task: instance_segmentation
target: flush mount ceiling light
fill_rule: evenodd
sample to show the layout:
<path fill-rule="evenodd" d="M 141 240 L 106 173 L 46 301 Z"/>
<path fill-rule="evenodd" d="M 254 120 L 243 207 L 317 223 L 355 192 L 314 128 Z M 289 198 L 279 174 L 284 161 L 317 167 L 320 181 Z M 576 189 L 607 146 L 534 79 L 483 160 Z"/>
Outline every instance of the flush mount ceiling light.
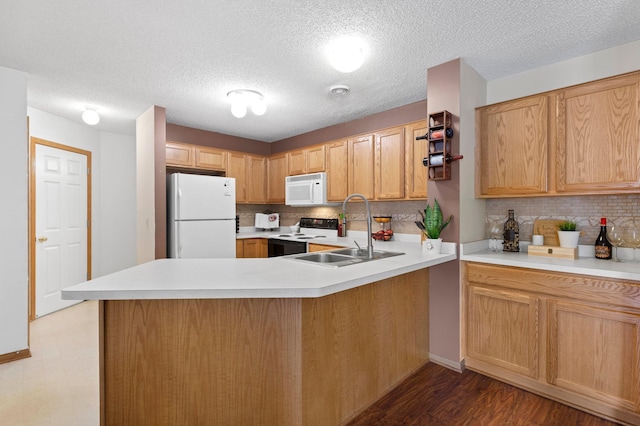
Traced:
<path fill-rule="evenodd" d="M 333 94 L 338 95 L 346 95 L 350 92 L 350 88 L 348 86 L 344 85 L 335 85 L 330 88 L 330 92 Z"/>
<path fill-rule="evenodd" d="M 82 114 L 82 118 L 85 123 L 89 125 L 95 125 L 99 123 L 100 119 L 100 117 L 96 110 L 91 108 L 85 108 L 85 110 Z"/>
<path fill-rule="evenodd" d="M 360 68 L 364 61 L 364 43 L 359 39 L 352 37 L 348 37 L 336 40 L 328 45 L 327 54 L 331 65 L 337 70 L 344 73 L 350 73 Z"/>
<path fill-rule="evenodd" d="M 261 93 L 251 90 L 241 89 L 243 90 L 234 90 L 227 93 L 227 97 L 231 100 L 231 112 L 234 117 L 241 118 L 245 116 L 249 107 L 253 113 L 258 116 L 265 114 L 266 110 L 266 104 Z"/>

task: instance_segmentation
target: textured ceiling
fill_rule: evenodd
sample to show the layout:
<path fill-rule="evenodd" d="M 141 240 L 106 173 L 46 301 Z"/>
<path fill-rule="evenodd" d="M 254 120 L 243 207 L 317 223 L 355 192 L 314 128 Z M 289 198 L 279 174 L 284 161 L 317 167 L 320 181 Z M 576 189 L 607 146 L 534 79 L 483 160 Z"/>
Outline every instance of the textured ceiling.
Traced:
<path fill-rule="evenodd" d="M 153 105 L 166 107 L 167 122 L 270 142 L 426 99 L 426 70 L 430 67 L 461 57 L 488 81 L 640 39 L 640 5 L 637 0 L 539 0 L 391 1 L 339 0 L 308 1 L 290 0 L 155 0 L 57 0 L 0 0 L 0 65 L 28 72 L 28 106 L 76 121 L 85 105 L 96 107 L 103 118 L 97 128 L 104 131 L 134 134 L 136 117 Z M 337 36 L 358 34 L 368 46 L 364 66 L 351 74 L 341 74 L 330 67 L 324 53 L 325 46 Z M 265 116 L 238 119 L 231 116 L 226 92 L 241 88 L 257 90 L 265 96 L 268 107 Z M 328 94 L 330 86 L 344 83 L 352 89 L 346 97 Z"/>

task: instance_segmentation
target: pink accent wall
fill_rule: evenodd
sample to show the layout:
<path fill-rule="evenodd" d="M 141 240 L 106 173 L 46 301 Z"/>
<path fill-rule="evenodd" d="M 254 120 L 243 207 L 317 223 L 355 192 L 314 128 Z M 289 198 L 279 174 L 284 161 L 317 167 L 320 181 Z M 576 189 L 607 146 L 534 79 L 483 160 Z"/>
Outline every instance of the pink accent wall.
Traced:
<path fill-rule="evenodd" d="M 166 226 L 158 226 L 158 224 L 163 225 L 167 223 L 166 206 L 166 150 L 165 146 L 166 140 L 166 109 L 162 107 L 154 106 L 154 163 L 156 168 L 155 177 L 155 258 L 158 259 L 166 258 L 167 230 Z"/>
<path fill-rule="evenodd" d="M 172 141 L 181 142 L 210 147 L 261 155 L 269 155 L 271 152 L 271 144 L 257 140 L 249 139 L 198 129 L 167 123 L 166 126 L 166 139 Z"/>
<path fill-rule="evenodd" d="M 349 122 L 331 126 L 278 141 L 272 143 L 271 154 L 291 150 L 302 147 L 330 141 L 399 125 L 414 121 L 425 119 L 427 106 L 425 100 L 423 100 L 355 120 Z"/>
<path fill-rule="evenodd" d="M 460 340 L 460 263 L 454 260 L 430 269 L 429 331 L 430 341 L 429 349 L 431 354 L 455 363 L 461 361 Z M 427 70 L 428 114 L 446 110 L 453 114 L 454 137 L 452 141 L 452 153 L 457 154 L 459 149 L 460 80 L 460 60 L 457 59 Z M 453 214 L 454 218 L 449 226 L 443 231 L 442 236 L 445 241 L 458 243 L 460 238 L 459 220 L 460 216 L 460 178 L 459 173 L 460 161 L 452 162 L 451 180 L 439 181 L 429 181 L 427 190 L 429 203 L 433 205 L 433 200 L 437 199 L 446 217 Z"/>

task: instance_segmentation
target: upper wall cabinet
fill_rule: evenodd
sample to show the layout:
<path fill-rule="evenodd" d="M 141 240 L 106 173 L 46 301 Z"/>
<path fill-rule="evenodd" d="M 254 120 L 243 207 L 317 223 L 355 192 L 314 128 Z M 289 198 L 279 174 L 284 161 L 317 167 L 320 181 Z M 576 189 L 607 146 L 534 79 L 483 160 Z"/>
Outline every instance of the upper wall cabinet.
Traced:
<path fill-rule="evenodd" d="M 288 157 L 287 153 L 283 153 L 274 155 L 267 158 L 267 203 L 277 203 L 284 204 L 285 200 L 285 182 L 288 166 L 287 168 Z"/>
<path fill-rule="evenodd" d="M 375 198 L 378 200 L 393 199 L 402 199 L 405 195 L 405 127 L 396 127 L 375 133 L 374 137 L 375 143 Z"/>
<path fill-rule="evenodd" d="M 476 111 L 476 196 L 488 198 L 546 195 L 623 193 L 640 190 L 640 72 L 628 74 L 587 83 L 538 95 L 479 108 Z"/>
<path fill-rule="evenodd" d="M 348 179 L 349 181 L 348 168 L 349 161 L 348 158 L 348 139 L 337 140 L 339 141 L 328 142 L 325 146 L 327 181 L 327 200 L 331 202 L 342 202 L 349 194 Z"/>
<path fill-rule="evenodd" d="M 226 170 L 227 158 L 227 151 L 213 148 L 196 146 L 195 149 L 195 167 L 197 168 L 213 170 Z"/>
<path fill-rule="evenodd" d="M 212 148 L 175 142 L 166 141 L 166 165 L 181 168 L 190 168 L 206 170 L 225 171 L 227 162 L 227 152 L 219 149 Z"/>
<path fill-rule="evenodd" d="M 195 167 L 195 147 L 192 145 L 185 144 L 167 141 L 166 144 L 166 162 L 167 166 L 188 167 Z"/>
<path fill-rule="evenodd" d="M 325 172 L 325 145 L 318 145 L 310 147 L 287 152 L 288 160 L 288 175 L 290 176 L 310 173 Z"/>
<path fill-rule="evenodd" d="M 427 156 L 428 150 L 428 141 L 424 139 L 417 140 L 416 138 L 426 135 L 427 129 L 427 124 L 426 120 L 422 120 L 405 126 L 405 144 L 406 148 L 405 167 L 405 197 L 409 199 L 426 199 L 427 195 L 427 168 L 423 164 L 423 158 Z"/>
<path fill-rule="evenodd" d="M 542 95 L 510 101 L 476 109 L 476 130 L 477 134 L 476 159 L 476 192 L 479 197 L 517 196 L 547 193 L 548 117 L 548 96 Z"/>
<path fill-rule="evenodd" d="M 568 88 L 557 93 L 557 157 L 557 191 L 565 193 L 581 193 L 614 192 L 622 190 L 634 190 L 640 188 L 640 115 L 638 110 L 640 99 L 640 72 Z"/>

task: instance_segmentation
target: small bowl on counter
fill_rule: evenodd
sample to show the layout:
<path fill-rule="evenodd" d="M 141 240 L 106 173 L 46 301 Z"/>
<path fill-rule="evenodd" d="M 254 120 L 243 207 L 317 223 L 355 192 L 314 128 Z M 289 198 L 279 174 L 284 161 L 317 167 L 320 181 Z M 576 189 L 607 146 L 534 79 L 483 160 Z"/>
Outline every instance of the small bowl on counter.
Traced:
<path fill-rule="evenodd" d="M 392 239 L 393 235 L 393 231 L 391 226 L 391 222 L 392 216 L 373 216 L 374 221 L 380 224 L 380 228 L 378 231 L 372 232 L 372 239 L 380 241 L 388 241 Z"/>

